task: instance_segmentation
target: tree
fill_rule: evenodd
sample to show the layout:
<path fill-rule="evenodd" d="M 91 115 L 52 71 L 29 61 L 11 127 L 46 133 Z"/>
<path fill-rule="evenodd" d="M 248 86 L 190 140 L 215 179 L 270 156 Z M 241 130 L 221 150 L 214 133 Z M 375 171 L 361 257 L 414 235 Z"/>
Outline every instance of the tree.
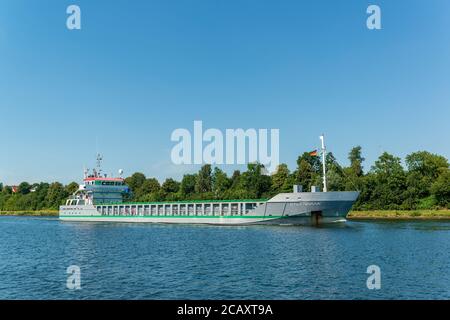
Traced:
<path fill-rule="evenodd" d="M 198 173 L 196 181 L 195 190 L 195 192 L 200 193 L 202 193 L 211 192 L 212 188 L 211 169 L 211 165 L 209 164 L 205 164 L 207 165 L 203 165 Z"/>
<path fill-rule="evenodd" d="M 72 194 L 78 190 L 79 189 L 79 185 L 76 182 L 72 182 L 70 183 L 65 187 L 66 193 L 71 194 Z"/>
<path fill-rule="evenodd" d="M 180 183 L 171 178 L 169 178 L 165 180 L 161 187 L 162 191 L 163 191 L 168 194 L 170 193 L 174 193 L 178 192 L 180 187 Z"/>
<path fill-rule="evenodd" d="M 65 190 L 63 185 L 62 184 L 58 182 L 53 182 L 55 183 L 50 184 L 45 200 L 46 204 L 46 207 L 50 209 L 58 209 L 59 205 L 61 205 L 68 195 Z"/>
<path fill-rule="evenodd" d="M 312 185 L 318 186 L 322 184 L 322 163 L 319 156 L 313 156 L 308 152 L 306 152 L 297 158 L 297 168 L 294 174 L 296 184 L 302 185 L 304 191 L 310 190 Z"/>
<path fill-rule="evenodd" d="M 181 182 L 180 191 L 183 196 L 190 196 L 195 193 L 195 188 L 197 176 L 196 174 L 185 174 Z"/>
<path fill-rule="evenodd" d="M 300 162 L 305 161 L 309 164 L 311 168 L 311 172 L 319 174 L 322 172 L 322 163 L 319 156 L 315 155 L 311 155 L 309 152 L 305 152 L 300 156 L 298 157 L 297 162 L 297 167 L 300 167 Z"/>
<path fill-rule="evenodd" d="M 360 195 L 353 208 L 369 210 L 382 209 L 426 209 L 440 207 L 448 207 L 450 203 L 450 170 L 448 160 L 444 157 L 424 151 L 415 152 L 407 155 L 405 161 L 407 170 L 404 169 L 399 158 L 385 152 L 377 160 L 368 172 L 364 174 L 362 164 L 364 160 L 361 154 L 361 147 L 356 146 L 349 153 L 350 166 L 345 168 L 341 167 L 331 152 L 326 156 L 328 190 L 359 190 Z M 270 176 L 266 175 L 264 166 L 258 163 L 248 164 L 246 171 L 242 173 L 236 169 L 230 179 L 220 168 L 216 167 L 212 171 L 210 165 L 204 165 L 197 174 L 185 174 L 181 183 L 169 178 L 161 185 L 156 178 L 146 178 L 144 174 L 137 172 L 127 178 L 126 182 L 134 193 L 134 199 L 125 196 L 124 201 L 132 200 L 143 201 L 163 201 L 197 199 L 232 199 L 267 198 L 279 193 L 291 192 L 293 184 L 301 184 L 307 192 L 312 185 L 322 185 L 322 171 L 320 158 L 312 156 L 307 152 L 297 158 L 297 169 L 291 173 L 286 164 L 280 164 L 275 173 Z M 75 181 L 65 186 L 60 183 L 35 183 L 31 185 L 27 182 L 23 182 L 19 185 L 17 193 L 12 193 L 12 188 L 0 184 L 0 210 L 28 210 L 57 209 L 69 195 L 79 188 Z"/>
<path fill-rule="evenodd" d="M 34 191 L 35 202 L 34 209 L 36 210 L 40 210 L 48 208 L 47 206 L 46 199 L 50 185 L 47 183 L 42 182 L 37 185 L 35 193 Z M 70 193 L 66 191 L 66 194 L 70 194 Z"/>
<path fill-rule="evenodd" d="M 28 194 L 30 192 L 31 186 L 28 182 L 23 182 L 19 184 L 18 189 L 18 193 L 22 194 L 23 195 Z"/>
<path fill-rule="evenodd" d="M 441 173 L 443 169 L 447 169 L 449 166 L 447 159 L 441 156 L 430 153 L 426 151 L 418 151 L 410 154 L 406 156 L 406 163 L 408 170 L 408 179 L 407 177 L 408 193 L 416 198 L 415 200 L 429 196 L 432 183 L 436 180 Z"/>
<path fill-rule="evenodd" d="M 326 165 L 327 183 L 327 187 L 329 191 L 341 191 L 345 189 L 345 183 L 343 169 L 338 163 L 332 152 L 328 152 L 326 156 L 326 162 L 325 160 Z"/>
<path fill-rule="evenodd" d="M 143 173 L 137 172 L 131 176 L 126 178 L 125 181 L 125 182 L 129 187 L 133 193 L 137 193 L 137 190 L 142 186 L 146 179 L 146 177 Z"/>
<path fill-rule="evenodd" d="M 305 191 L 309 190 L 312 184 L 314 172 L 310 164 L 307 160 L 301 158 L 299 163 L 298 161 L 298 165 L 297 169 L 294 174 L 295 176 L 295 180 L 296 184 L 301 185 Z"/>
<path fill-rule="evenodd" d="M 135 196 L 135 198 L 139 200 L 140 201 L 142 201 L 147 198 L 149 194 L 158 192 L 160 190 L 160 186 L 159 181 L 155 178 L 147 178 L 136 191 Z"/>
<path fill-rule="evenodd" d="M 232 175 L 231 180 L 231 184 L 230 188 L 232 189 L 236 189 L 238 186 L 240 181 L 241 173 L 239 170 L 235 170 Z"/>
<path fill-rule="evenodd" d="M 225 191 L 229 189 L 231 185 L 231 181 L 228 177 L 226 173 L 219 168 L 215 166 L 212 176 L 212 190 L 214 194 L 215 198 L 222 198 Z"/>
<path fill-rule="evenodd" d="M 403 168 L 401 165 L 400 158 L 394 156 L 386 152 L 384 152 L 378 159 L 372 167 L 371 171 L 374 184 L 371 200 L 375 203 L 377 208 L 382 209 L 399 209 L 405 197 L 404 193 L 406 184 L 406 176 Z"/>
<path fill-rule="evenodd" d="M 243 173 L 241 178 L 239 190 L 240 189 L 246 190 L 249 198 L 260 198 L 265 195 L 270 191 L 271 183 L 271 177 L 263 174 L 264 165 L 257 163 L 250 163 L 247 167 L 247 171 Z"/>
<path fill-rule="evenodd" d="M 431 194 L 436 198 L 438 205 L 449 208 L 450 202 L 450 169 L 446 168 L 441 168 L 441 172 L 436 181 L 432 183 L 431 190 Z"/>
<path fill-rule="evenodd" d="M 286 190 L 285 190 L 287 186 L 290 174 L 289 167 L 285 164 L 279 164 L 276 171 L 272 176 L 272 180 L 271 191 L 274 193 L 278 193 L 288 191 Z"/>
<path fill-rule="evenodd" d="M 4 186 L 2 190 L 2 194 L 3 193 L 7 195 L 11 195 L 12 193 L 12 187 L 10 186 Z"/>
<path fill-rule="evenodd" d="M 350 166 L 351 172 L 354 176 L 359 177 L 363 175 L 363 168 L 362 163 L 363 163 L 365 159 L 361 154 L 361 146 L 355 146 L 357 147 L 353 147 L 349 153 L 348 158 L 350 162 Z"/>
<path fill-rule="evenodd" d="M 432 179 L 436 179 L 441 173 L 441 168 L 448 168 L 449 166 L 447 159 L 442 156 L 430 153 L 426 151 L 418 151 L 410 154 L 406 156 L 406 161 L 407 167 L 410 172 L 418 172 L 421 176 L 428 177 Z"/>

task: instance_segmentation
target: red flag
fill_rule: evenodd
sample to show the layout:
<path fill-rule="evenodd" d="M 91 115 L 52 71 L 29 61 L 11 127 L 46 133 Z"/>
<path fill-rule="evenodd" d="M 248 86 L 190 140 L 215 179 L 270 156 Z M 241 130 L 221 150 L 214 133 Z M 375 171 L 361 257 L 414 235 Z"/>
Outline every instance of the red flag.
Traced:
<path fill-rule="evenodd" d="M 308 153 L 310 154 L 308 155 L 313 156 L 317 156 L 318 154 L 317 150 L 315 150 Z"/>

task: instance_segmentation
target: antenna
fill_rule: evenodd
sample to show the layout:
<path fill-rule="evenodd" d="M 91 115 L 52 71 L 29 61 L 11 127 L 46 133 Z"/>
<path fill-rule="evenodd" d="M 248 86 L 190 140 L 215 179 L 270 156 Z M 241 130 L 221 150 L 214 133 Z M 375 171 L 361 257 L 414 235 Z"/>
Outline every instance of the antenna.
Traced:
<path fill-rule="evenodd" d="M 97 172 L 100 177 L 101 169 L 101 162 L 103 159 L 100 153 L 97 153 Z"/>
<path fill-rule="evenodd" d="M 324 140 L 324 135 L 323 133 L 320 137 L 321 142 L 322 156 L 323 175 L 323 192 L 327 192 L 327 188 L 326 173 L 326 162 L 325 164 L 326 158 L 326 150 Z"/>

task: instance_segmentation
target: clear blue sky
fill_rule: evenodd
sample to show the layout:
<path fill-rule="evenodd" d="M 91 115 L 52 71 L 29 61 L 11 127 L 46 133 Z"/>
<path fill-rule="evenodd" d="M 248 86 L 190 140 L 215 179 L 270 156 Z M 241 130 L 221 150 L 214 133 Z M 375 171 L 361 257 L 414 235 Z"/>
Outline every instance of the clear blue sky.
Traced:
<path fill-rule="evenodd" d="M 123 167 L 126 175 L 136 171 L 161 179 L 171 176 L 178 177 L 197 168 L 171 165 L 170 151 L 174 144 L 169 137 L 175 128 L 192 128 L 193 120 L 202 120 L 206 128 L 280 128 L 280 160 L 294 169 L 297 156 L 318 146 L 320 133 L 325 132 L 328 146 L 342 164 L 347 164 L 347 154 L 352 146 L 362 145 L 367 170 L 383 150 L 402 157 L 411 152 L 424 149 L 450 158 L 450 0 L 346 1 L 205 0 L 181 1 L 101 1 L 97 0 L 45 1 L 0 0 L 0 182 L 16 184 L 22 181 L 80 181 L 83 165 L 93 167 L 97 145 L 104 156 L 104 167 L 108 173 Z M 66 7 L 71 4 L 80 5 L 82 13 L 82 30 L 70 31 L 66 28 Z M 382 30 L 371 31 L 366 28 L 366 9 L 369 4 L 378 4 L 382 11 Z M 229 172 L 235 167 L 223 167 Z"/>

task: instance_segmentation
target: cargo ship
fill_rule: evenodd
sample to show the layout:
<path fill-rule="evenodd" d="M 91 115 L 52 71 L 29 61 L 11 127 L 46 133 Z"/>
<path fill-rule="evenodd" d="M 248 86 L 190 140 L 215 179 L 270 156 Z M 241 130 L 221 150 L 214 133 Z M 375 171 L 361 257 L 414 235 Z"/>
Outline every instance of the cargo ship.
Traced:
<path fill-rule="evenodd" d="M 295 184 L 291 193 L 280 193 L 269 199 L 204 200 L 167 202 L 124 202 L 124 196 L 131 191 L 122 177 L 123 171 L 119 169 L 119 177 L 111 178 L 101 173 L 100 163 L 101 157 L 97 156 L 97 169 L 85 170 L 83 182 L 75 193 L 59 208 L 59 219 L 65 221 L 108 222 L 164 223 L 189 224 L 238 225 L 260 224 L 283 225 L 313 225 L 346 221 L 346 216 L 359 195 L 358 191 L 343 191 L 327 192 L 325 161 L 323 162 L 323 191 L 313 186 L 310 191 L 304 193 L 301 186 Z M 325 160 L 325 148 L 322 135 L 322 156 Z"/>

